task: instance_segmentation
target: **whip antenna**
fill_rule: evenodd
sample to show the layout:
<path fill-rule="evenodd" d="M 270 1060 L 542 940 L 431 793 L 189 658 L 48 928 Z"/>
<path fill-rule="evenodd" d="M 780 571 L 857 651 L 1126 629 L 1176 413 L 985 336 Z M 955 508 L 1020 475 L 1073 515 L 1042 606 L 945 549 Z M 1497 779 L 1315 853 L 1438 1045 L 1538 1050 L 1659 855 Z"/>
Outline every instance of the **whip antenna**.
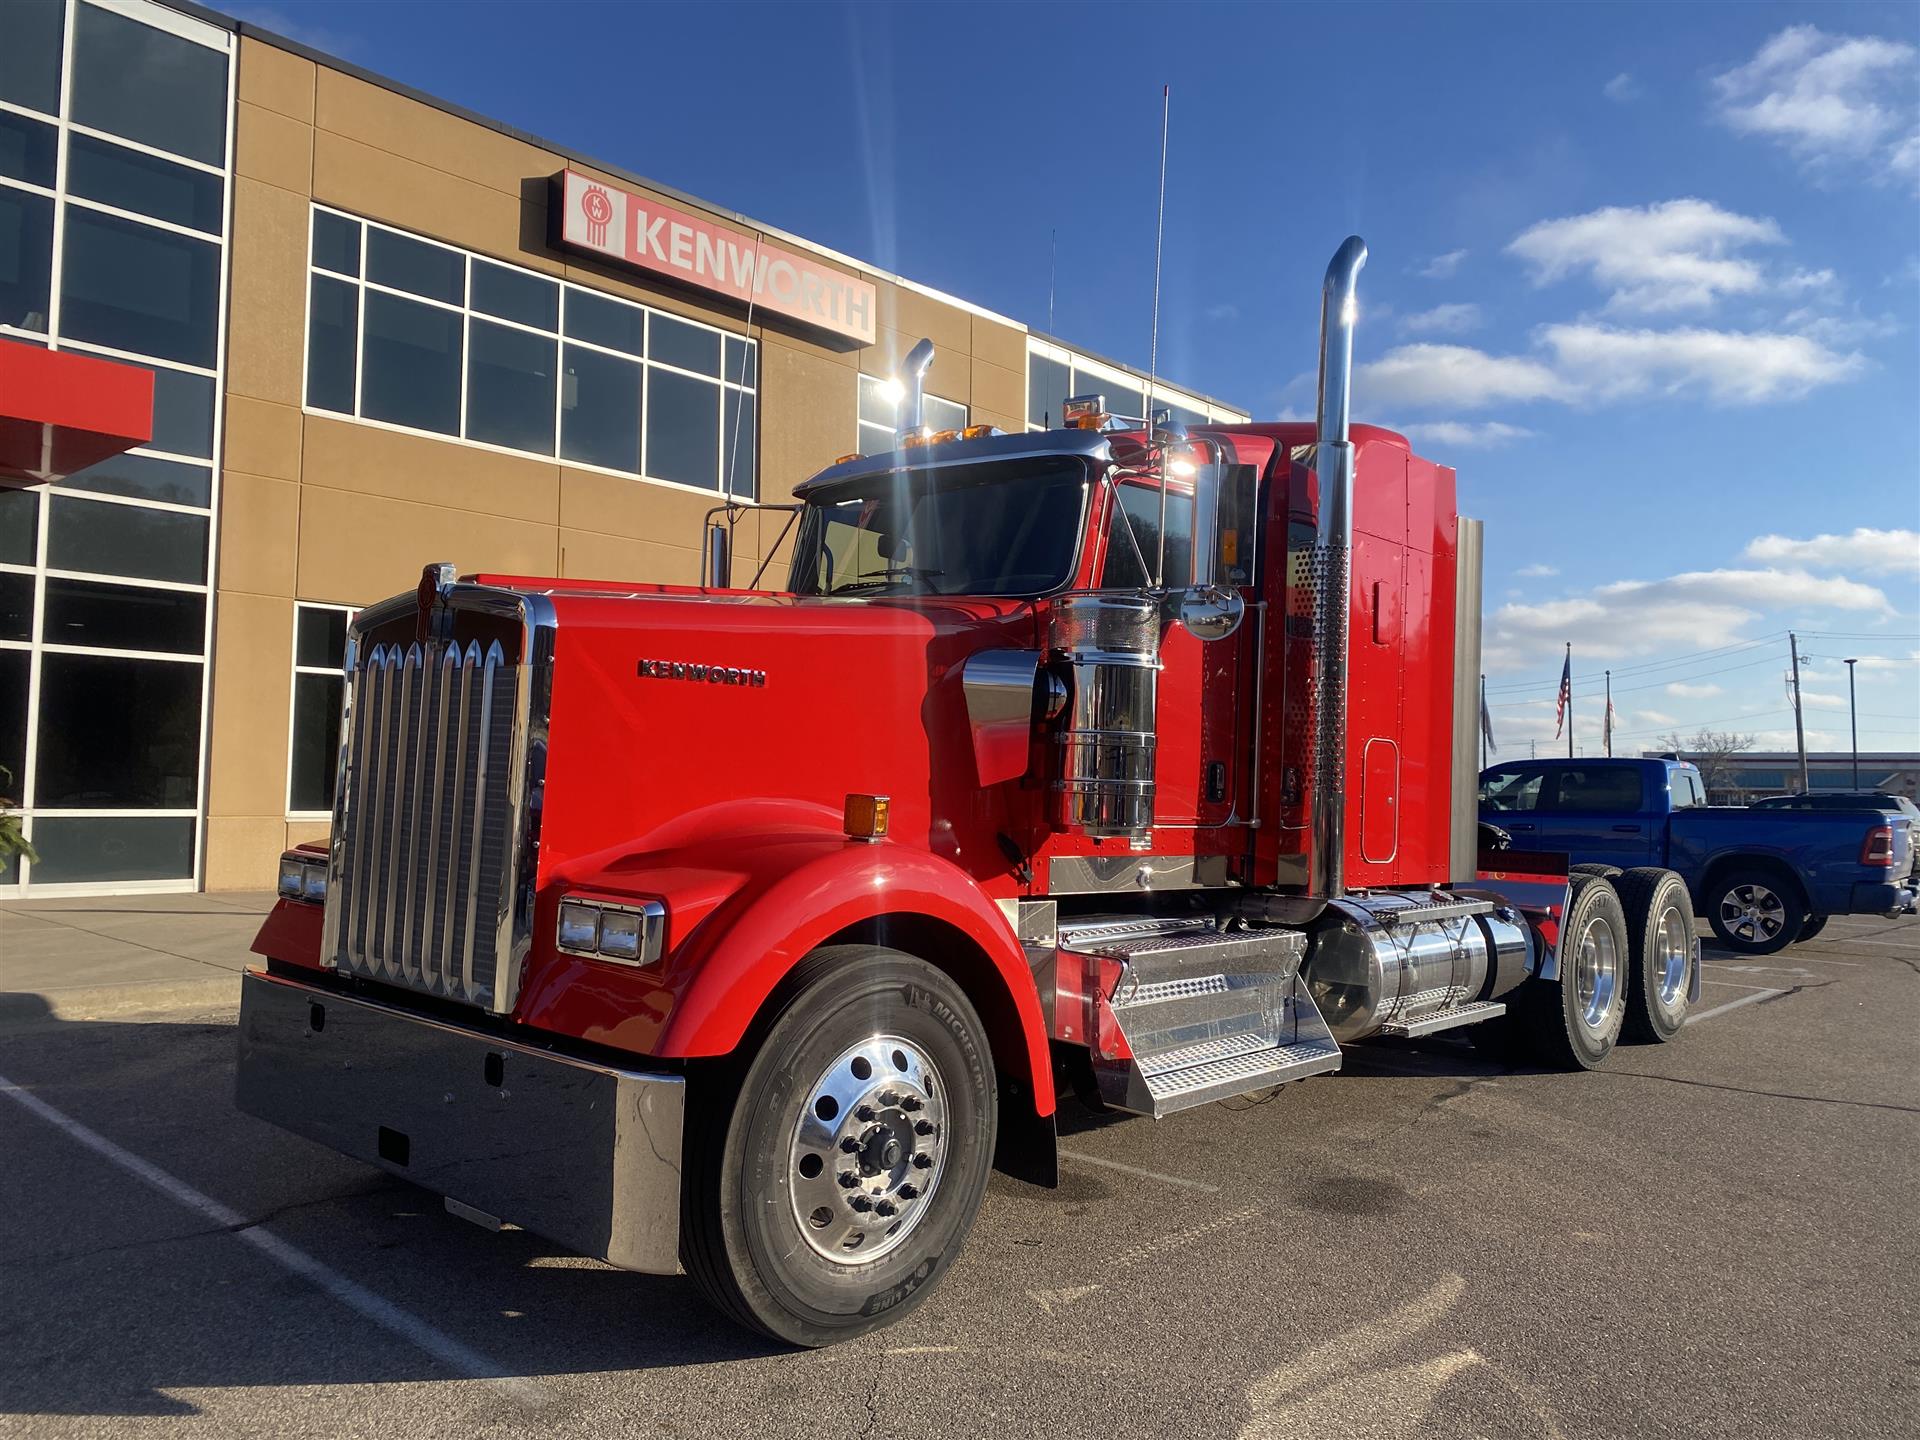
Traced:
<path fill-rule="evenodd" d="M 1154 434 L 1154 397 L 1157 374 L 1157 339 L 1160 299 L 1170 97 L 1170 85 L 1163 85 L 1163 108 L 1151 318 L 1149 379 L 1145 397 L 1147 444 L 1151 450 Z M 1164 474 L 1160 491 L 1158 555 L 1156 563 L 1156 587 L 1165 587 L 1167 493 Z"/>

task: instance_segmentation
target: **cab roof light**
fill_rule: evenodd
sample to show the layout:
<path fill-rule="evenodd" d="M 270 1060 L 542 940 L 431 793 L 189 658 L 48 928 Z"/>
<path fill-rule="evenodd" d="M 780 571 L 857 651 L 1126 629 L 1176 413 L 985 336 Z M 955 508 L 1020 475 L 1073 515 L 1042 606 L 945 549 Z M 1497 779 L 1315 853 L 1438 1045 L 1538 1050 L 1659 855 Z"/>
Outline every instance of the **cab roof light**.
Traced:
<path fill-rule="evenodd" d="M 1062 403 L 1061 414 L 1064 428 L 1099 431 L 1111 418 L 1104 394 L 1090 394 L 1066 398 Z"/>

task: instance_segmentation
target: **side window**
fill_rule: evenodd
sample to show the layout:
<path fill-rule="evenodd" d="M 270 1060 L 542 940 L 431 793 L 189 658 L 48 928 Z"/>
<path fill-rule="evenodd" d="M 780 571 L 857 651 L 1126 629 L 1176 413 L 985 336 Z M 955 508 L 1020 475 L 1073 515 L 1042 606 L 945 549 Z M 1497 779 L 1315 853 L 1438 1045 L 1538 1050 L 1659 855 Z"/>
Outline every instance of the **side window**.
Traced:
<path fill-rule="evenodd" d="M 1109 512 L 1107 544 L 1102 583 L 1103 588 L 1142 588 L 1150 583 L 1159 552 L 1160 490 L 1142 484 L 1123 484 L 1118 487 L 1119 505 Z M 1172 589 L 1185 588 L 1191 581 L 1191 499 L 1184 496 L 1168 495 L 1167 508 L 1166 583 Z"/>
<path fill-rule="evenodd" d="M 1642 798 L 1641 776 L 1638 768 L 1609 766 L 1592 768 L 1566 768 L 1559 772 L 1556 799 L 1551 808 L 1562 811 L 1584 811 L 1615 812 L 1640 810 Z"/>
<path fill-rule="evenodd" d="M 1675 810 L 1698 807 L 1705 804 L 1698 776 L 1693 771 L 1675 770 L 1670 773 L 1669 787 L 1671 808 Z"/>
<path fill-rule="evenodd" d="M 1546 773 L 1539 769 L 1496 772 L 1484 779 L 1480 789 L 1480 804 L 1483 809 L 1502 812 L 1530 812 L 1537 808 Z"/>

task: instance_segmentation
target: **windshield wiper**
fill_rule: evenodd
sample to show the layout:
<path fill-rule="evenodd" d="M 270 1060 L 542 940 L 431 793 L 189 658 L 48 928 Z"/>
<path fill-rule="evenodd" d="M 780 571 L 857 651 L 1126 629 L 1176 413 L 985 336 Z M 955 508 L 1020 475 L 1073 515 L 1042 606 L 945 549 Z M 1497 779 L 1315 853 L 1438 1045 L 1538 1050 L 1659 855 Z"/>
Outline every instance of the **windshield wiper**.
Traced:
<path fill-rule="evenodd" d="M 900 580 L 917 581 L 924 584 L 929 593 L 937 594 L 944 593 L 931 583 L 931 577 L 944 575 L 944 570 L 916 567 L 889 568 L 875 574 L 863 575 L 824 592 L 829 595 L 849 594 L 864 589 L 887 586 Z"/>

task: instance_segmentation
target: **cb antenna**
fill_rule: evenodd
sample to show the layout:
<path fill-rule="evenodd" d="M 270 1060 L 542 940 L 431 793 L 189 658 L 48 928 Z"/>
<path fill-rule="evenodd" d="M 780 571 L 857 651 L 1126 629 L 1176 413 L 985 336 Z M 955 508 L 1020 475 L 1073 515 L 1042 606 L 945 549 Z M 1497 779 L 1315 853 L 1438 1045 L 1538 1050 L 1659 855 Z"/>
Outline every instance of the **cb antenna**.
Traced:
<path fill-rule="evenodd" d="M 1157 341 L 1160 300 L 1168 137 L 1170 113 L 1170 85 L 1163 84 L 1163 108 L 1150 335 L 1150 364 L 1144 416 L 1148 448 L 1152 447 L 1154 432 L 1154 402 L 1157 373 Z M 1155 578 L 1157 587 L 1164 586 L 1166 543 L 1167 494 L 1164 478 L 1160 488 L 1159 535 Z"/>

